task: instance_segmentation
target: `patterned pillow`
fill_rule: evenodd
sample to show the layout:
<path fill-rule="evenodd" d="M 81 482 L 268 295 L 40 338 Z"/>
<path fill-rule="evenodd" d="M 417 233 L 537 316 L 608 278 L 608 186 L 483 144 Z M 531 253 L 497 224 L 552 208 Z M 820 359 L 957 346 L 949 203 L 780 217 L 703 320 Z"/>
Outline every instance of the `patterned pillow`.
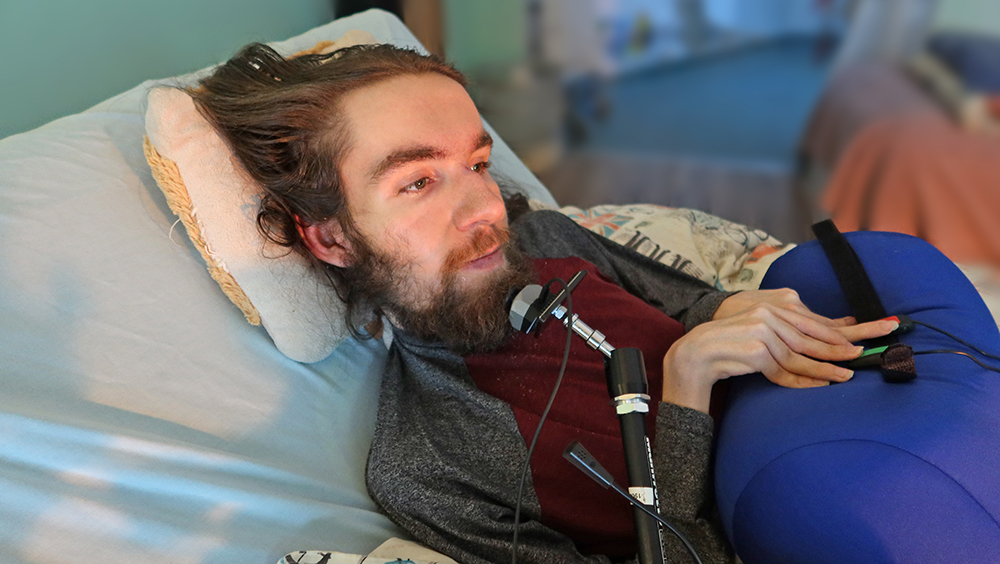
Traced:
<path fill-rule="evenodd" d="M 374 562 L 421 564 L 457 564 L 454 560 L 444 555 L 413 542 L 395 538 L 390 538 L 371 553 L 366 556 L 327 551 L 298 551 L 285 555 L 277 564 L 357 564 L 361 562 Z"/>
<path fill-rule="evenodd" d="M 701 211 L 648 204 L 602 205 L 585 210 L 570 205 L 559 210 L 584 227 L 662 263 L 666 264 L 725 291 L 756 289 L 765 272 L 772 262 L 796 245 L 782 243 L 765 232 L 725 220 Z"/>

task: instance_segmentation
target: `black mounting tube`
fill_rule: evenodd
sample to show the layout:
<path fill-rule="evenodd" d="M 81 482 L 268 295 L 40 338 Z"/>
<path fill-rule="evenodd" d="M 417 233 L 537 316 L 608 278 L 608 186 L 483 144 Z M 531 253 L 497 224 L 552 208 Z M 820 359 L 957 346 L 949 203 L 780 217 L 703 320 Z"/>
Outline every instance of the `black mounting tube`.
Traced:
<path fill-rule="evenodd" d="M 648 437 L 645 416 L 648 411 L 648 385 L 642 352 L 635 348 L 619 348 L 612 351 L 610 359 L 606 359 L 605 366 L 609 391 L 619 417 L 628 477 L 629 493 L 643 504 L 655 512 L 660 512 L 652 463 L 651 449 Z M 638 559 L 641 564 L 660 564 L 664 563 L 662 530 L 656 520 L 638 508 L 632 507 L 636 530 Z"/>

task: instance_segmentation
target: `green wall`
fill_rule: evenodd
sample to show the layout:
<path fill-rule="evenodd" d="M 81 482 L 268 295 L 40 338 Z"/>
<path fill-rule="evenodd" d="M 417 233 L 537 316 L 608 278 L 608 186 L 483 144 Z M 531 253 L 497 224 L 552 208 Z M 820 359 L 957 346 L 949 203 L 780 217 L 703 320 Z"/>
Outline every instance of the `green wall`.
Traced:
<path fill-rule="evenodd" d="M 527 0 L 445 0 L 444 7 L 446 56 L 456 67 L 465 72 L 473 72 L 480 67 L 496 65 L 503 66 L 524 60 L 527 54 Z"/>
<path fill-rule="evenodd" d="M 76 113 L 148 79 L 167 77 L 196 70 L 227 59 L 241 46 L 252 41 L 272 41 L 287 38 L 332 20 L 334 0 L 0 0 L 0 137 L 31 129 L 61 116 Z"/>
<path fill-rule="evenodd" d="M 938 4 L 933 27 L 937 30 L 971 31 L 990 34 L 1000 37 L 1000 0 L 938 0 Z"/>

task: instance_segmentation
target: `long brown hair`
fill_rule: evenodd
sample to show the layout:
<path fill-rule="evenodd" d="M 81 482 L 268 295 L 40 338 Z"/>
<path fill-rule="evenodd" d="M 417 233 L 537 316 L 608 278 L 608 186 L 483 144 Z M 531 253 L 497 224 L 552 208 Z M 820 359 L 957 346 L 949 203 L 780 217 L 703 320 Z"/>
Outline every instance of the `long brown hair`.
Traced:
<path fill-rule="evenodd" d="M 397 76 L 438 72 L 465 86 L 465 79 L 461 73 L 437 57 L 389 45 L 360 45 L 339 50 L 329 54 L 314 54 L 286 59 L 265 44 L 250 44 L 199 83 L 199 87 L 189 90 L 199 109 L 221 134 L 242 166 L 264 191 L 256 219 L 262 234 L 275 243 L 301 254 L 326 273 L 337 293 L 347 306 L 347 325 L 354 334 L 360 336 L 358 328 L 370 319 L 371 312 L 362 310 L 356 294 L 346 283 L 342 269 L 319 261 L 307 248 L 299 233 L 298 224 L 311 225 L 337 218 L 349 238 L 357 238 L 344 195 L 339 167 L 351 140 L 339 102 L 347 92 Z"/>

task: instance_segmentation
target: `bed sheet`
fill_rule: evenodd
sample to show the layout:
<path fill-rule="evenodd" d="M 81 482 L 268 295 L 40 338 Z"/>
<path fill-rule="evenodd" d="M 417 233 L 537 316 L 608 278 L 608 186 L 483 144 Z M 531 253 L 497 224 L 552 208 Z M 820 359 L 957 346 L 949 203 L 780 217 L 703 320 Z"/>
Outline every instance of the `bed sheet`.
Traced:
<path fill-rule="evenodd" d="M 81 113 L 0 141 L 0 561 L 7 563 L 73 562 L 80 563 L 273 563 L 292 550 L 323 549 L 365 554 L 399 532 L 372 504 L 364 487 L 363 470 L 376 414 L 378 385 L 386 351 L 381 341 L 345 341 L 327 360 L 302 365 L 279 354 L 263 329 L 249 325 L 217 287 L 153 181 L 142 152 L 146 92 L 154 85 L 193 81 L 200 72 L 175 80 L 150 81 Z M 414 47 L 420 46 L 403 24 L 385 12 L 371 11 L 326 25 L 275 46 L 287 54 L 355 28 L 368 30 L 381 40 Z M 538 198 L 553 199 L 500 140 L 496 166 Z"/>

